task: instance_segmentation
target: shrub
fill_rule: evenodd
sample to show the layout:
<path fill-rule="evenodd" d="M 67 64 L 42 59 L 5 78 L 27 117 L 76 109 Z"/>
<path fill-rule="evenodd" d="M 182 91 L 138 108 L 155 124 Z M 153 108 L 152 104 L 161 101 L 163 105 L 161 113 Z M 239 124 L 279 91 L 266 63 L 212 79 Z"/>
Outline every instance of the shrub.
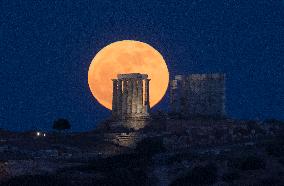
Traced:
<path fill-rule="evenodd" d="M 276 157 L 280 157 L 284 155 L 284 148 L 283 144 L 277 143 L 273 143 L 268 145 L 267 145 L 265 149 L 268 155 L 274 156 Z"/>
<path fill-rule="evenodd" d="M 265 131 L 260 127 L 262 126 L 255 121 L 251 120 L 247 122 L 247 126 L 249 131 L 252 131 L 253 130 L 257 133 L 265 134 Z"/>
<path fill-rule="evenodd" d="M 212 184 L 216 183 L 217 179 L 217 167 L 213 164 L 209 164 L 205 166 L 199 166 L 195 167 L 184 176 L 181 177 L 176 179 L 171 185 L 172 186 L 192 185 L 197 185 Z"/>
<path fill-rule="evenodd" d="M 185 160 L 189 160 L 188 161 L 198 158 L 198 156 L 192 153 L 177 153 L 179 154 L 175 154 L 167 159 L 166 161 L 169 165 L 170 164 L 177 162 L 181 162 Z"/>
<path fill-rule="evenodd" d="M 1 186 L 7 186 L 5 185 L 14 186 L 40 186 L 50 186 L 69 185 L 73 185 L 68 180 L 64 179 L 63 180 L 60 176 L 54 175 L 24 175 L 22 176 L 18 176 L 11 179 L 1 184 Z"/>
<path fill-rule="evenodd" d="M 235 180 L 241 179 L 240 178 L 240 174 L 237 172 L 228 172 L 230 173 L 226 173 L 222 176 L 222 180 L 229 183 L 234 181 Z"/>
<path fill-rule="evenodd" d="M 137 186 L 142 185 L 146 185 L 147 181 L 148 183 L 148 178 L 146 173 L 144 170 L 137 168 L 139 169 L 125 168 L 120 168 L 116 169 L 113 169 L 107 172 L 106 173 L 104 178 L 100 180 L 98 180 L 98 185 L 110 186 L 117 185 L 135 185 Z"/>
<path fill-rule="evenodd" d="M 279 163 L 283 165 L 284 167 L 284 157 L 283 157 L 279 159 L 278 158 Z"/>
<path fill-rule="evenodd" d="M 218 129 L 214 131 L 214 134 L 215 138 L 219 140 L 220 139 L 224 136 L 226 132 L 223 130 Z"/>
<path fill-rule="evenodd" d="M 254 156 L 246 156 L 248 157 L 243 157 L 234 159 L 229 161 L 228 164 L 229 167 L 236 168 L 242 170 L 253 170 L 264 169 L 266 165 L 264 160 L 258 157 Z"/>
<path fill-rule="evenodd" d="M 104 172 L 111 171 L 111 170 L 123 167 L 126 168 L 142 168 L 146 166 L 147 166 L 150 161 L 151 160 L 146 157 L 142 156 L 138 154 L 120 154 L 122 155 L 118 155 L 106 158 L 94 160 L 88 163 L 88 165 L 85 169 L 93 171 Z"/>
<path fill-rule="evenodd" d="M 262 179 L 259 185 L 268 186 L 275 186 L 280 185 L 279 182 L 280 181 L 276 178 L 272 177 L 270 177 Z"/>
<path fill-rule="evenodd" d="M 101 185 L 105 186 L 122 185 L 134 185 L 138 186 L 143 185 L 147 185 L 148 178 L 146 173 L 144 170 L 127 168 L 121 168 L 117 169 L 115 168 L 99 175 L 102 176 L 96 177 L 97 176 L 87 178 L 83 177 L 80 178 L 76 177 L 72 178 L 71 174 L 67 176 L 53 175 L 36 175 L 32 176 L 32 175 L 19 176 L 11 179 L 4 183 L 0 184 L 0 186 L 66 186 L 72 186 L 85 185 L 83 186 L 92 185 Z"/>
<path fill-rule="evenodd" d="M 146 185 L 148 179 L 146 171 L 147 166 L 150 161 L 149 159 L 143 157 L 138 154 L 122 154 L 111 157 L 100 159 L 95 160 L 89 163 L 87 167 L 83 167 L 80 171 L 89 171 L 93 172 L 98 173 L 103 176 L 96 180 L 96 185 L 112 186 L 113 185 Z"/>
<path fill-rule="evenodd" d="M 273 119 L 268 119 L 264 121 L 265 123 L 272 124 L 279 124 L 277 125 L 281 124 L 279 125 L 284 125 L 284 121 L 279 120 L 275 119 L 271 118 Z"/>
<path fill-rule="evenodd" d="M 260 158 L 259 158 L 255 156 L 250 156 L 248 157 L 242 162 L 241 167 L 242 170 L 253 170 L 264 169 L 265 167 L 265 161 Z"/>
<path fill-rule="evenodd" d="M 136 152 L 140 154 L 152 156 L 152 155 L 163 152 L 166 150 L 163 144 L 163 142 L 161 138 L 146 138 L 137 143 L 136 150 Z"/>
<path fill-rule="evenodd" d="M 56 130 L 60 131 L 68 129 L 72 128 L 71 127 L 71 126 L 68 120 L 66 119 L 61 118 L 56 120 L 53 122 L 53 124 L 52 128 Z"/>

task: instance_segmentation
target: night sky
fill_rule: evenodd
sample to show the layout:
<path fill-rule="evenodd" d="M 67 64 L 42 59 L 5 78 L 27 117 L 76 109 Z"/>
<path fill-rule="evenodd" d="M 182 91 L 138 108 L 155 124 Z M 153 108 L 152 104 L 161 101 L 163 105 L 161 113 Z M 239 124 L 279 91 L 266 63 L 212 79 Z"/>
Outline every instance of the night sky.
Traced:
<path fill-rule="evenodd" d="M 87 80 L 88 70 L 91 60 L 99 50 L 108 44 L 120 40 L 136 40 L 148 43 L 158 50 L 164 56 L 172 78 L 176 74 L 223 72 L 227 74 L 227 112 L 230 117 L 242 119 L 260 119 L 271 118 L 284 119 L 284 2 L 280 0 L 185 0 L 171 1 L 167 0 L 127 1 L 112 0 L 86 1 L 0 0 L 0 127 L 11 130 L 50 129 L 53 121 L 57 118 L 61 117 L 69 119 L 74 131 L 83 131 L 93 129 L 99 121 L 108 116 L 110 112 L 99 104 L 92 95 L 89 89 Z M 167 109 L 167 96 L 155 109 Z"/>

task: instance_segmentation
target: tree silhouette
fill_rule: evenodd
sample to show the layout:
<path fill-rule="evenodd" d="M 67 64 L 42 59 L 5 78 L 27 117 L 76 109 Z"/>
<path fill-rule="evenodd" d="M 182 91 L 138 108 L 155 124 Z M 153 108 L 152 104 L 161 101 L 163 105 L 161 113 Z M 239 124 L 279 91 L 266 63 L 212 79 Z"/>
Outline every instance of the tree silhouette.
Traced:
<path fill-rule="evenodd" d="M 71 126 L 68 120 L 66 119 L 61 118 L 56 120 L 53 122 L 53 129 L 60 131 L 67 130 L 65 129 L 70 129 L 71 127 Z"/>

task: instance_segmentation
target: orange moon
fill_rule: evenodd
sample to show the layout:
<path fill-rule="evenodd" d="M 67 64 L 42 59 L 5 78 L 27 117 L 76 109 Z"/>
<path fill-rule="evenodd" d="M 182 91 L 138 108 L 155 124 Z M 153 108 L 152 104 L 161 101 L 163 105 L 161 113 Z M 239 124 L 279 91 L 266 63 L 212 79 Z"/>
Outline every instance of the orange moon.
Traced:
<path fill-rule="evenodd" d="M 112 43 L 108 45 L 99 51 L 93 59 L 90 65 L 88 73 L 88 83 L 91 91 L 93 95 L 101 105 L 111 110 L 112 108 L 112 79 L 116 79 L 118 74 L 135 73 L 139 73 L 148 74 L 148 78 L 151 79 L 150 84 L 150 107 L 152 107 L 158 103 L 162 99 L 166 92 L 168 86 L 169 80 L 169 74 L 167 66 L 163 57 L 158 51 L 148 44 L 139 41 L 129 40 L 124 40 Z"/>

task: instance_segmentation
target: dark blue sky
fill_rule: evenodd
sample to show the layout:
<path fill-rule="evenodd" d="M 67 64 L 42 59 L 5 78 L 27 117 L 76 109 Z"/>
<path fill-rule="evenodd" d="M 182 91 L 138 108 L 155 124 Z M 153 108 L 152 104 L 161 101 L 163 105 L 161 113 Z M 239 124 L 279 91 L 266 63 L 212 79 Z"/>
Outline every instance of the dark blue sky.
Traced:
<path fill-rule="evenodd" d="M 64 117 L 70 120 L 74 130 L 86 130 L 93 129 L 98 122 L 110 113 L 97 103 L 89 91 L 87 80 L 88 67 L 93 57 L 101 48 L 110 43 L 119 40 L 130 39 L 142 41 L 148 43 L 158 50 L 164 57 L 168 65 L 171 75 L 181 74 L 215 72 L 225 72 L 227 76 L 227 113 L 234 118 L 272 118 L 284 119 L 284 2 L 280 0 L 183 0 L 175 1 L 162 0 L 132 1 L 107 0 L 95 1 L 21 1 L 1 0 L 0 6 L 0 127 L 12 130 L 49 129 L 54 119 Z M 167 98 L 156 108 L 167 109 Z"/>

